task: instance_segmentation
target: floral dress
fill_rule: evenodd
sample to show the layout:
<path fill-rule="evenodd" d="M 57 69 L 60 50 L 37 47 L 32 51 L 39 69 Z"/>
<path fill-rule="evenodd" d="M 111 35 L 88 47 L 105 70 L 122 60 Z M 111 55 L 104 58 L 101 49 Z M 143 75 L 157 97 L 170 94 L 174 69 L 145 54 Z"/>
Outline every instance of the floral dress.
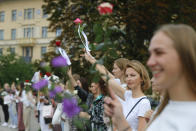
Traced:
<path fill-rule="evenodd" d="M 90 108 L 88 112 L 89 113 L 91 117 L 90 118 L 92 131 L 107 131 L 107 127 L 105 123 L 104 122 L 103 118 L 104 114 L 104 97 L 103 95 L 99 95 L 93 102 L 93 103 Z"/>

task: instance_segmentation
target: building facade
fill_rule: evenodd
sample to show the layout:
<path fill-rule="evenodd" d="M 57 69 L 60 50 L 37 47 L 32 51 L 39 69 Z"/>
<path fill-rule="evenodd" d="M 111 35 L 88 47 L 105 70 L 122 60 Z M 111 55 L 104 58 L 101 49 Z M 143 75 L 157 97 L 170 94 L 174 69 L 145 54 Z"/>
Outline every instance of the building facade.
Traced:
<path fill-rule="evenodd" d="M 50 32 L 48 28 L 49 24 L 47 20 L 48 15 L 43 13 L 45 12 L 42 9 L 43 1 L 41 0 L 0 0 L 0 55 L 2 55 L 6 54 L 10 52 L 15 54 L 24 58 L 26 62 L 30 62 L 35 60 L 37 59 L 41 59 L 44 53 L 46 53 L 49 49 L 48 47 L 51 40 L 52 40 L 61 33 L 58 29 L 56 32 Z"/>

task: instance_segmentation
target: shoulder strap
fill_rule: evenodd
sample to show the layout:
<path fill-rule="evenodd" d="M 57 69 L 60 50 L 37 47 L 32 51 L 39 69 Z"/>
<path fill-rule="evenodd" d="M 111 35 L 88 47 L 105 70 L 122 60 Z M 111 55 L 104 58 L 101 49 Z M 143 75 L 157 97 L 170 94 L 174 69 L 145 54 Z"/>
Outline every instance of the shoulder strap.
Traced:
<path fill-rule="evenodd" d="M 132 108 L 127 115 L 126 118 L 127 119 L 130 114 L 133 110 L 139 103 L 142 99 L 147 99 L 147 97 L 144 97 L 139 100 L 137 102 Z"/>

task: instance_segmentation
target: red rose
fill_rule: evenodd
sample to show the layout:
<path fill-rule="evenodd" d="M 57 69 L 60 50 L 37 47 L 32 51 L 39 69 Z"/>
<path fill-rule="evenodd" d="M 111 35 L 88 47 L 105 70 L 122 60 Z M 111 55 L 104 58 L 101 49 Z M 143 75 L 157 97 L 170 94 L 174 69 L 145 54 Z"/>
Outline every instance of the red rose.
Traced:
<path fill-rule="evenodd" d="M 52 75 L 51 74 L 50 72 L 46 72 L 46 74 L 48 77 Z"/>
<path fill-rule="evenodd" d="M 81 25 L 83 21 L 78 18 L 74 20 L 74 23 L 76 24 L 80 23 Z"/>
<path fill-rule="evenodd" d="M 24 81 L 28 83 L 29 81 L 30 80 L 26 80 Z"/>
<path fill-rule="evenodd" d="M 108 2 L 105 2 L 103 3 L 98 6 L 98 10 L 100 15 L 111 14 L 113 9 L 113 5 Z"/>
<path fill-rule="evenodd" d="M 61 44 L 61 42 L 60 41 L 56 41 L 56 46 L 60 46 Z"/>

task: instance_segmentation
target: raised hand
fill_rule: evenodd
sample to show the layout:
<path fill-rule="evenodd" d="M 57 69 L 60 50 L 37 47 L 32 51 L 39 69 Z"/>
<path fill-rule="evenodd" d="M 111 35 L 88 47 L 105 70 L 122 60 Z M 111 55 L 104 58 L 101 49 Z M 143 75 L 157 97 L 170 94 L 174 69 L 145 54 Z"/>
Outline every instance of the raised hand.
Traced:
<path fill-rule="evenodd" d="M 124 117 L 121 103 L 120 102 L 116 97 L 113 91 L 109 88 L 109 93 L 110 97 L 106 97 L 104 100 L 104 112 L 107 116 L 111 117 L 112 121 L 114 124 L 115 125 L 119 122 L 117 121 L 124 119 Z"/>
<path fill-rule="evenodd" d="M 70 76 L 72 76 L 72 68 L 70 67 L 67 71 L 67 75 Z"/>
<path fill-rule="evenodd" d="M 89 52 L 84 54 L 85 59 L 91 63 L 92 64 L 93 64 L 97 61 L 96 60 Z"/>
<path fill-rule="evenodd" d="M 113 91 L 109 88 L 109 91 L 110 97 L 106 97 L 104 100 L 104 113 L 111 118 L 112 121 L 115 127 L 119 130 L 125 130 L 126 128 L 126 131 L 131 131 L 131 128 L 125 118 L 123 114 L 122 106 L 120 102 L 115 95 Z"/>

